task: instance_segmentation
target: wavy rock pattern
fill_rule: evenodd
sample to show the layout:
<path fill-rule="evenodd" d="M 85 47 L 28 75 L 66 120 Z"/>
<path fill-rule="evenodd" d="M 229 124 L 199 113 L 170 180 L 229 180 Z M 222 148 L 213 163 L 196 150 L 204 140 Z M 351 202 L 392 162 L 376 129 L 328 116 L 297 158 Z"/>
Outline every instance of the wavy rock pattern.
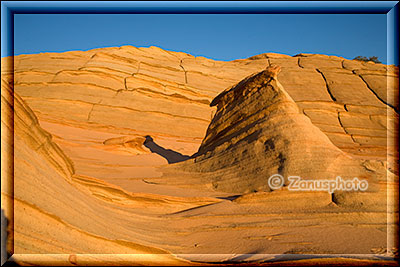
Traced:
<path fill-rule="evenodd" d="M 142 209 L 143 205 L 157 214 L 160 208 L 164 212 L 174 212 L 200 205 L 215 203 L 216 199 L 201 197 L 185 198 L 174 196 L 166 196 L 142 193 L 135 194 L 93 178 L 76 175 L 72 163 L 51 139 L 51 135 L 41 128 L 35 115 L 19 96 L 15 93 L 14 98 L 14 163 L 16 167 L 14 175 L 14 192 L 2 191 L 2 196 L 7 202 L 13 194 L 14 214 L 7 214 L 8 218 L 13 217 L 15 225 L 13 232 L 13 251 L 18 262 L 20 254 L 32 253 L 45 254 L 97 253 L 126 254 L 155 254 L 147 261 L 177 265 L 188 263 L 184 260 L 180 260 L 163 250 L 134 242 L 129 236 L 147 235 L 139 230 L 129 226 L 134 220 L 125 220 L 126 216 L 131 216 L 135 214 L 137 220 L 147 221 L 146 216 L 132 210 Z M 118 231 L 108 227 L 118 220 Z M 13 92 L 4 89 L 1 94 L 5 97 Z M 140 255 L 129 260 L 140 261 Z M 94 256 L 91 261 L 100 260 Z M 51 255 L 43 260 L 51 259 Z M 32 262 L 34 257 L 26 262 Z"/>
<path fill-rule="evenodd" d="M 125 129 L 127 134 L 142 132 L 148 134 L 188 138 L 198 146 L 212 117 L 213 110 L 207 105 L 219 92 L 241 80 L 252 73 L 260 71 L 271 64 L 280 65 L 282 69 L 279 79 L 285 89 L 297 104 L 303 113 L 311 119 L 312 123 L 322 130 L 334 144 L 342 150 L 362 156 L 373 156 L 380 155 L 382 159 L 386 157 L 386 140 L 383 133 L 388 129 L 392 136 L 397 134 L 397 125 L 383 123 L 386 117 L 395 121 L 398 117 L 398 69 L 379 64 L 366 63 L 330 56 L 303 54 L 293 57 L 276 54 L 264 54 L 246 59 L 227 62 L 215 61 L 182 53 L 170 52 L 155 47 L 147 48 L 126 47 L 97 49 L 84 52 L 50 53 L 15 57 L 15 90 L 22 96 L 38 115 L 41 120 L 74 123 L 86 128 L 100 127 Z M 70 114 L 59 112 L 68 108 Z M 194 153 L 196 149 L 192 148 L 189 152 Z M 175 125 L 174 130 L 167 125 Z"/>
<path fill-rule="evenodd" d="M 217 61 L 153 47 L 143 48 L 126 46 L 118 48 L 103 48 L 83 52 L 49 53 L 16 56 L 10 65 L 10 58 L 2 58 L 2 167 L 2 176 L 14 176 L 14 186 L 2 183 L 2 203 L 14 203 L 14 216 L 7 207 L 5 215 L 15 225 L 13 238 L 8 239 L 19 262 L 31 264 L 44 258 L 29 256 L 25 253 L 62 253 L 67 255 L 58 257 L 47 256 L 47 260 L 80 264 L 112 259 L 88 254 L 101 253 L 150 253 L 149 258 L 137 256 L 121 259 L 144 263 L 187 264 L 202 261 L 281 260 L 264 254 L 303 253 L 339 253 L 376 254 L 384 249 L 397 223 L 397 202 L 386 202 L 395 196 L 398 183 L 397 152 L 398 119 L 398 68 L 322 55 L 301 54 L 293 57 L 270 53 L 228 62 Z M 272 172 L 325 177 L 344 170 L 350 176 L 355 172 L 373 183 L 373 192 L 340 194 L 289 192 L 285 189 L 269 192 L 264 179 Z M 192 159 L 168 166 L 170 153 L 184 157 L 195 155 Z M 262 70 L 271 65 L 281 65 L 281 72 L 273 74 Z M 9 157 L 14 149 L 14 169 Z M 144 145 L 151 136 L 152 148 Z"/>
<path fill-rule="evenodd" d="M 267 178 L 274 174 L 279 174 L 285 177 L 292 176 L 298 176 L 311 179 L 333 179 L 338 176 L 348 180 L 357 177 L 364 179 L 369 179 L 370 191 L 373 186 L 372 175 L 362 166 L 362 162 L 352 157 L 335 146 L 320 129 L 313 125 L 310 119 L 300 112 L 296 104 L 277 79 L 281 67 L 270 67 L 259 73 L 251 75 L 234 86 L 224 91 L 215 98 L 210 105 L 217 105 L 218 109 L 208 128 L 206 136 L 195 159 L 195 165 L 189 163 L 187 168 L 205 173 L 211 173 L 211 182 L 214 189 L 237 193 L 269 190 Z"/>

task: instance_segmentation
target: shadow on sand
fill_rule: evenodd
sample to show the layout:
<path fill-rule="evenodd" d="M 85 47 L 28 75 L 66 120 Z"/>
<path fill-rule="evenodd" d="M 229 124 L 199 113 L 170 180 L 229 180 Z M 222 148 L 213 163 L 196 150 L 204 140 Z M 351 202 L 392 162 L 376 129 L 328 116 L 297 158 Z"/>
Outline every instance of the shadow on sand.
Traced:
<path fill-rule="evenodd" d="M 148 135 L 144 137 L 147 139 L 144 141 L 143 145 L 151 150 L 151 152 L 155 153 L 165 158 L 168 162 L 168 164 L 170 164 L 184 161 L 190 158 L 190 156 L 184 155 L 178 152 L 174 151 L 170 149 L 166 149 L 156 144 L 151 136 Z"/>

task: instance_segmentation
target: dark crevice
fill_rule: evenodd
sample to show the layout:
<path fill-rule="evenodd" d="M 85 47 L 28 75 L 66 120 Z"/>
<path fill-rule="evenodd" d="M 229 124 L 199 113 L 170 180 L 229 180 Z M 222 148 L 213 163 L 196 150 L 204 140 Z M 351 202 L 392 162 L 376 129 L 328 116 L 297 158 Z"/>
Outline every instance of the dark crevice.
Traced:
<path fill-rule="evenodd" d="M 125 77 L 124 80 L 124 86 L 125 90 L 128 90 L 126 81 L 127 79 L 127 77 Z"/>
<path fill-rule="evenodd" d="M 325 82 L 326 85 L 326 89 L 331 98 L 334 102 L 336 102 L 336 98 L 333 95 L 329 88 L 328 83 L 325 76 L 324 75 L 319 69 L 316 69 L 317 72 L 320 73 Z"/>
<path fill-rule="evenodd" d="M 232 201 L 236 199 L 242 195 L 231 195 L 233 196 L 221 197 L 215 197 L 218 199 L 228 200 Z"/>
<path fill-rule="evenodd" d="M 333 193 L 331 193 L 331 202 L 337 204 L 338 204 L 336 198 L 335 194 Z"/>
<path fill-rule="evenodd" d="M 301 66 L 300 61 L 301 58 L 299 56 L 298 59 L 297 63 L 300 68 L 304 68 L 305 67 Z"/>
<path fill-rule="evenodd" d="M 187 84 L 187 72 L 183 66 L 182 64 L 183 60 L 182 58 L 180 61 L 180 67 L 183 69 L 184 73 L 185 80 L 185 84 Z"/>
<path fill-rule="evenodd" d="M 181 153 L 174 151 L 170 149 L 166 149 L 163 147 L 154 142 L 153 138 L 148 135 L 144 137 L 146 138 L 146 139 L 143 144 L 145 147 L 149 148 L 152 153 L 155 153 L 163 157 L 167 160 L 169 164 L 180 162 L 187 160 L 191 157 L 190 156 L 181 154 Z"/>
<path fill-rule="evenodd" d="M 338 112 L 338 121 L 340 125 L 343 129 L 346 134 L 350 136 L 353 141 L 353 142 L 358 144 L 351 134 L 348 132 L 347 131 L 345 127 L 343 125 L 340 118 L 340 112 Z"/>
<path fill-rule="evenodd" d="M 152 182 L 148 181 L 144 179 L 142 179 L 143 182 L 147 184 L 155 184 L 156 185 L 160 183 Z"/>
<path fill-rule="evenodd" d="M 93 59 L 97 54 L 98 53 L 94 53 L 90 58 L 91 59 Z"/>
<path fill-rule="evenodd" d="M 340 112 L 338 112 L 338 118 L 337 116 L 338 120 L 338 121 L 341 127 L 342 127 L 346 134 L 348 134 L 347 130 L 346 130 L 341 121 L 340 116 Z"/>
<path fill-rule="evenodd" d="M 399 112 L 398 108 L 395 107 L 389 103 L 388 103 L 381 98 L 369 85 L 364 79 L 361 75 L 355 73 L 355 71 L 352 72 L 359 77 L 360 77 L 360 78 L 365 84 L 370 91 L 375 95 L 377 99 L 386 105 L 390 107 L 395 110 L 396 113 L 400 113 Z"/>

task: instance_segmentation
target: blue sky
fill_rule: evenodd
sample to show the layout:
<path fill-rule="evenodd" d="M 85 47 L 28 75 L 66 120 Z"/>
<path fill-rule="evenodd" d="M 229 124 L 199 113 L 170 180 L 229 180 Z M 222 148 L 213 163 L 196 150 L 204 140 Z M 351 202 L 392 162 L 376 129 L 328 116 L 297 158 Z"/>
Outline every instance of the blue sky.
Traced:
<path fill-rule="evenodd" d="M 87 50 L 95 48 L 128 45 L 139 47 L 157 46 L 167 50 L 182 51 L 197 56 L 202 56 L 219 60 L 231 60 L 248 57 L 262 53 L 271 52 L 293 55 L 300 53 L 315 53 L 340 56 L 351 59 L 357 56 L 377 56 L 382 62 L 386 64 L 386 14 L 309 14 L 305 15 L 295 14 L 239 14 L 235 15 L 221 14 L 210 15 L 196 14 L 189 15 L 179 14 L 61 14 L 14 14 L 14 51 L 15 55 L 45 52 L 59 52 L 75 50 Z"/>

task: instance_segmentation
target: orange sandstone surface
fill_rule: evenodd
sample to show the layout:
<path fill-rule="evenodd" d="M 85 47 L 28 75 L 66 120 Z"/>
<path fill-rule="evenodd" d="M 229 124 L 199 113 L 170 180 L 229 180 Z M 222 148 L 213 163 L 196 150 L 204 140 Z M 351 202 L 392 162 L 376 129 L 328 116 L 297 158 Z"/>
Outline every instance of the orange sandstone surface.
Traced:
<path fill-rule="evenodd" d="M 192 265 L 253 262 L 266 265 L 275 263 L 320 264 L 348 263 L 359 264 L 394 264 L 393 257 L 397 256 L 398 190 L 398 67 L 350 60 L 333 56 L 306 54 L 291 56 L 269 53 L 232 61 L 217 61 L 184 53 L 167 51 L 156 47 L 142 48 L 124 46 L 62 53 L 45 53 L 2 58 L 2 120 L 2 214 L 9 221 L 7 247 L 16 263 L 25 264 Z M 288 176 L 317 180 L 358 177 L 369 183 L 366 191 L 290 191 Z M 285 178 L 281 189 L 271 188 L 267 178 L 278 173 Z"/>

